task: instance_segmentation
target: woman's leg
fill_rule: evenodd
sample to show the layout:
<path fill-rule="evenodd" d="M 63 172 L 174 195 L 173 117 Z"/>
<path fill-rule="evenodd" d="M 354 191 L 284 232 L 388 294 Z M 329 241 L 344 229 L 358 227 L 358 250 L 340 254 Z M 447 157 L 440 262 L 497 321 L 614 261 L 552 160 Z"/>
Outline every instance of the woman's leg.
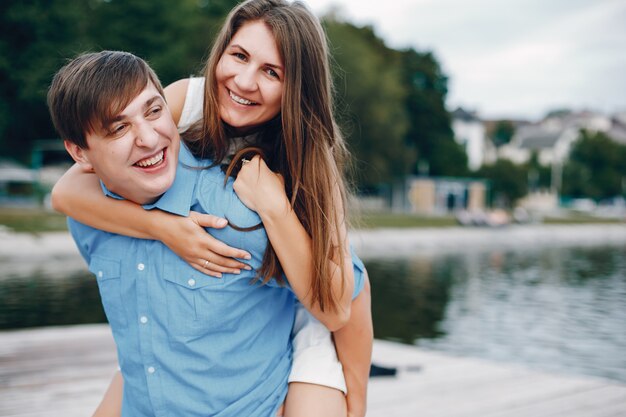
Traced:
<path fill-rule="evenodd" d="M 346 399 L 344 393 L 340 390 L 320 385 L 298 382 L 293 382 L 289 384 L 288 392 L 284 406 L 284 417 L 347 417 L 347 408 Z"/>
<path fill-rule="evenodd" d="M 92 417 L 120 417 L 121 415 L 122 400 L 123 394 L 123 378 L 119 369 L 115 374 L 101 402 Z"/>

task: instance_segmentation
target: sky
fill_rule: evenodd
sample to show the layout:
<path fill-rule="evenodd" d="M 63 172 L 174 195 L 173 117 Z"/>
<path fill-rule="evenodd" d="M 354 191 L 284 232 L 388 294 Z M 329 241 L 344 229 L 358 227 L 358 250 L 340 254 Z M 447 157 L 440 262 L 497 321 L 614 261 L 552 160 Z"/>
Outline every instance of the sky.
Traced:
<path fill-rule="evenodd" d="M 626 112 L 626 0 L 304 0 L 320 17 L 332 7 L 337 9 L 341 17 L 355 25 L 371 25 L 388 46 L 394 48 L 412 47 L 419 51 L 433 51 L 449 80 L 447 107 L 452 110 L 460 105 L 486 119 L 506 118 L 538 120 L 548 111 L 556 109 L 591 110 L 607 113 Z"/>

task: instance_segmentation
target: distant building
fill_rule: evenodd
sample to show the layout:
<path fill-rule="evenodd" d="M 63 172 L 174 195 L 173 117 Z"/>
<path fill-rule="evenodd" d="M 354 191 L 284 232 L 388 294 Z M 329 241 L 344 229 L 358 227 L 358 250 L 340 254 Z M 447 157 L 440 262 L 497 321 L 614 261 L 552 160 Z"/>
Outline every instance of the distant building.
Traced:
<path fill-rule="evenodd" d="M 622 113 L 615 114 L 611 119 L 611 128 L 606 132 L 608 136 L 618 143 L 626 146 L 626 112 Z"/>
<path fill-rule="evenodd" d="M 412 213 L 424 215 L 448 215 L 467 210 L 472 212 L 485 211 L 489 189 L 487 181 L 467 178 L 441 177 L 407 177 L 404 184 L 404 189 L 402 193 L 405 199 L 402 205 L 402 211 Z"/>
<path fill-rule="evenodd" d="M 539 162 L 545 166 L 550 166 L 554 164 L 563 162 L 568 156 L 572 143 L 579 137 L 579 129 L 575 128 L 561 128 L 547 127 L 540 125 L 529 125 L 518 127 L 509 144 L 501 146 L 498 152 L 499 157 L 507 159 L 517 164 L 523 164 L 529 161 L 530 157 L 534 153 L 538 154 Z"/>
<path fill-rule="evenodd" d="M 468 166 L 470 170 L 476 170 L 480 168 L 485 161 L 486 147 L 487 138 L 484 123 L 479 119 L 475 113 L 467 111 L 459 107 L 451 113 L 452 117 L 452 128 L 454 133 L 455 141 L 459 144 L 464 147 L 468 160 Z"/>
<path fill-rule="evenodd" d="M 573 143 L 579 138 L 581 129 L 593 132 L 604 132 L 608 134 L 615 127 L 617 133 L 621 126 L 613 122 L 611 118 L 605 115 L 588 111 L 582 112 L 566 112 L 548 116 L 539 123 L 519 126 L 510 143 L 501 147 L 498 152 L 498 157 L 508 159 L 518 164 L 526 163 L 530 158 L 533 152 L 537 153 L 540 163 L 545 166 L 562 165 L 569 155 Z M 616 135 L 626 139 L 626 127 L 621 127 L 624 131 L 623 135 Z"/>
<path fill-rule="evenodd" d="M 13 161 L 5 159 L 0 159 L 0 205 L 16 205 L 20 206 L 27 205 L 37 205 L 37 190 L 38 184 L 37 173 L 33 170 L 27 168 Z"/>

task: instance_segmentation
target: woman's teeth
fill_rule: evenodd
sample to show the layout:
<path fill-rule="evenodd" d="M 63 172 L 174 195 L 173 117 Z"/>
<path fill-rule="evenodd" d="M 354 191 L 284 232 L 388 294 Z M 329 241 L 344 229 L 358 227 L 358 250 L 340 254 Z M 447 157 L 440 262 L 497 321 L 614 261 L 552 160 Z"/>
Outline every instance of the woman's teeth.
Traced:
<path fill-rule="evenodd" d="M 164 155 L 164 151 L 162 150 L 156 155 L 150 158 L 145 159 L 137 162 L 136 165 L 142 167 L 149 167 L 157 164 L 163 160 Z"/>
<path fill-rule="evenodd" d="M 229 94 L 231 98 L 232 99 L 239 104 L 248 105 L 256 104 L 256 103 L 238 96 L 233 93 L 233 92 L 229 90 Z"/>

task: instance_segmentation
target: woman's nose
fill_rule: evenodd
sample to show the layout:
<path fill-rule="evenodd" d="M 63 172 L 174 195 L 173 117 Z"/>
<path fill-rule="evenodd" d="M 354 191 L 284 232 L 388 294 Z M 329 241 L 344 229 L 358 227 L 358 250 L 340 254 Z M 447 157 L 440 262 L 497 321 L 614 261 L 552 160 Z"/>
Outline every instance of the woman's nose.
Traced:
<path fill-rule="evenodd" d="M 242 91 L 255 91 L 257 87 L 256 72 L 253 68 L 247 67 L 237 74 L 234 79 L 236 86 Z"/>

